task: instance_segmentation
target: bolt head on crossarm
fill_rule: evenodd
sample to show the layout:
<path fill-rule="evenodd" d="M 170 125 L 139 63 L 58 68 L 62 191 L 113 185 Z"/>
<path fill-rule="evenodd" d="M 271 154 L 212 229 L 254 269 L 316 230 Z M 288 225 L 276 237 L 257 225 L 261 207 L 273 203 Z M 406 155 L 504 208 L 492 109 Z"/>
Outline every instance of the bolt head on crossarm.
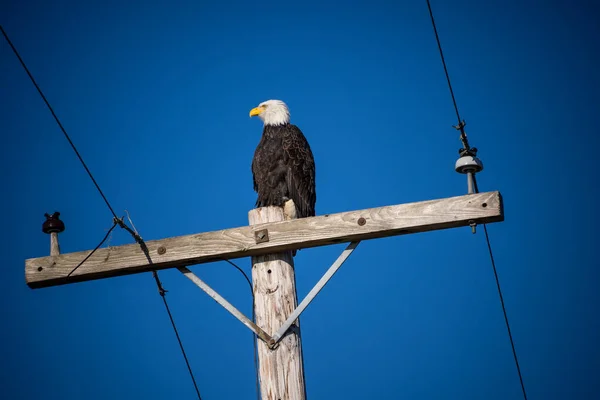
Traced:
<path fill-rule="evenodd" d="M 42 231 L 47 234 L 54 233 L 59 233 L 64 231 L 65 227 L 64 222 L 59 219 L 60 214 L 59 212 L 55 212 L 51 215 L 47 213 L 45 214 L 46 220 L 42 226 Z"/>
<path fill-rule="evenodd" d="M 480 159 L 475 156 L 467 155 L 461 157 L 456 161 L 455 166 L 455 170 L 460 173 L 464 174 L 471 173 L 477 173 L 483 170 L 483 164 Z"/>

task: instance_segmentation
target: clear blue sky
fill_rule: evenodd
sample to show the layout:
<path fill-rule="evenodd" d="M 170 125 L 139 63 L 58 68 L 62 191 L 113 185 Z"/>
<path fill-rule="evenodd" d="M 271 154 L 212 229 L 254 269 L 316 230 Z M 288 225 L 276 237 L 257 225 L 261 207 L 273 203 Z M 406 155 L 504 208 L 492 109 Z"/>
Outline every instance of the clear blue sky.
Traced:
<path fill-rule="evenodd" d="M 294 122 L 307 134 L 317 162 L 317 214 L 330 213 L 465 194 L 466 179 L 452 170 L 460 143 L 452 125 L 456 123 L 425 1 L 325 3 L 313 2 L 135 2 L 65 0 L 60 2 L 6 1 L 0 5 L 0 19 L 119 215 L 127 208 L 142 236 L 148 240 L 246 225 L 255 200 L 249 166 L 263 127 L 247 113 L 260 102 L 274 97 L 288 102 Z M 485 167 L 478 179 L 481 191 L 501 190 L 505 201 L 506 222 L 488 226 L 529 399 L 600 399 L 599 263 L 595 261 L 598 185 L 598 116 L 600 112 L 599 9 L 590 1 L 432 1 L 461 113 Z M 48 255 L 49 238 L 40 231 L 45 212 L 60 211 L 68 229 L 60 237 L 64 253 L 94 248 L 110 226 L 112 217 L 7 44 L 0 39 L 0 129 L 4 143 L 1 161 L 3 228 L 0 303 L 0 386 L 6 399 L 192 399 L 196 396 L 151 273 L 37 290 L 28 289 L 24 281 L 24 259 Z M 521 393 L 484 237 L 463 228 L 364 242 L 301 318 L 308 396 L 312 399 L 520 399 Z M 255 398 L 250 331 L 177 272 L 172 270 L 160 273 L 204 400 Z M 222 262 L 192 267 L 197 274 L 250 316 L 252 297 L 240 272 Z M 340 245 L 301 251 L 296 259 L 298 293 L 303 297 L 344 247 Z M 110 245 L 131 243 L 126 232 L 116 231 Z M 249 272 L 249 259 L 240 259 L 240 267 Z"/>

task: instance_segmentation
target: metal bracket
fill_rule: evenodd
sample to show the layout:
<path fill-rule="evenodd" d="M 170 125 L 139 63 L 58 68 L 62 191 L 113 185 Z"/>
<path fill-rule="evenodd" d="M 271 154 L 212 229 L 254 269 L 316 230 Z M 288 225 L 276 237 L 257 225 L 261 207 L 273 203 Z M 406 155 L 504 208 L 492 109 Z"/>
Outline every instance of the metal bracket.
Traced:
<path fill-rule="evenodd" d="M 351 242 L 347 247 L 321 278 L 272 337 L 242 313 L 186 267 L 178 268 L 179 271 L 239 320 L 265 342 L 270 349 L 276 348 L 279 342 L 287 332 L 291 326 L 313 300 L 338 270 L 358 245 L 361 241 Z"/>
<path fill-rule="evenodd" d="M 186 267 L 182 267 L 177 269 L 205 292 L 245 325 L 267 344 L 271 349 L 275 345 L 274 341 L 270 335 L 269 335 L 230 303 L 215 291 Z"/>
<path fill-rule="evenodd" d="M 259 244 L 264 242 L 268 242 L 269 240 L 268 230 L 266 229 L 260 229 L 262 230 L 255 231 L 255 240 L 256 244 Z"/>
<path fill-rule="evenodd" d="M 280 328 L 273 336 L 273 340 L 278 343 L 293 323 L 308 306 L 333 276 L 358 245 L 360 241 L 355 242 L 351 242 L 338 258 L 327 271 L 292 313 Z"/>

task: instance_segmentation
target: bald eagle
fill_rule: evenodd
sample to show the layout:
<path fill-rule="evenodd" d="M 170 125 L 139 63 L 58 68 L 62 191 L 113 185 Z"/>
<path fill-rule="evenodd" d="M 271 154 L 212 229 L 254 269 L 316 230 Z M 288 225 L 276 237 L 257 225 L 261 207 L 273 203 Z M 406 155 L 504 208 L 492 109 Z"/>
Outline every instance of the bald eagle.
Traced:
<path fill-rule="evenodd" d="M 290 123 L 290 114 L 288 108 L 284 102 L 279 100 L 267 100 L 250 111 L 250 117 L 257 116 L 264 122 L 262 137 L 255 151 L 252 166 L 254 189 L 258 194 L 255 207 L 277 206 L 284 207 L 284 213 L 288 219 L 315 216 L 316 191 L 315 186 L 315 165 L 313 155 L 307 140 L 299 128 Z"/>

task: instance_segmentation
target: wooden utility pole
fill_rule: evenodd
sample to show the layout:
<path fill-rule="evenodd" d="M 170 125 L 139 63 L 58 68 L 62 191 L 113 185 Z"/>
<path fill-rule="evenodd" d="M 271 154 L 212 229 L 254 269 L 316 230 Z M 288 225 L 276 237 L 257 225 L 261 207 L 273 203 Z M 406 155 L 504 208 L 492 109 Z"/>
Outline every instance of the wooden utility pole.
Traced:
<path fill-rule="evenodd" d="M 91 256 L 89 251 L 61 254 L 54 250 L 50 256 L 28 259 L 25 263 L 25 277 L 27 285 L 33 289 L 171 268 L 176 268 L 261 338 L 258 342 L 262 400 L 302 400 L 306 398 L 300 334 L 298 318 L 357 245 L 359 241 L 415 233 L 504 221 L 502 199 L 499 192 L 487 192 L 454 197 L 290 220 L 284 220 L 283 210 L 275 206 L 249 211 L 250 226 L 143 242 L 144 246 L 133 244 L 98 249 Z M 252 256 L 256 323 L 249 319 L 187 268 L 189 265 Z M 297 308 L 294 266 L 290 251 L 299 249 L 351 242 Z M 47 233 L 63 231 L 53 226 Z"/>
<path fill-rule="evenodd" d="M 252 275 L 256 324 L 271 336 L 278 330 L 297 307 L 297 299 L 293 258 L 290 250 L 283 252 L 252 257 Z M 302 400 L 306 399 L 300 331 L 298 320 L 296 320 L 275 348 L 271 349 L 264 341 L 258 339 L 259 371 L 262 400 Z M 284 221 L 283 207 L 266 207 L 253 210 L 249 212 L 249 219 L 250 225 Z"/>

